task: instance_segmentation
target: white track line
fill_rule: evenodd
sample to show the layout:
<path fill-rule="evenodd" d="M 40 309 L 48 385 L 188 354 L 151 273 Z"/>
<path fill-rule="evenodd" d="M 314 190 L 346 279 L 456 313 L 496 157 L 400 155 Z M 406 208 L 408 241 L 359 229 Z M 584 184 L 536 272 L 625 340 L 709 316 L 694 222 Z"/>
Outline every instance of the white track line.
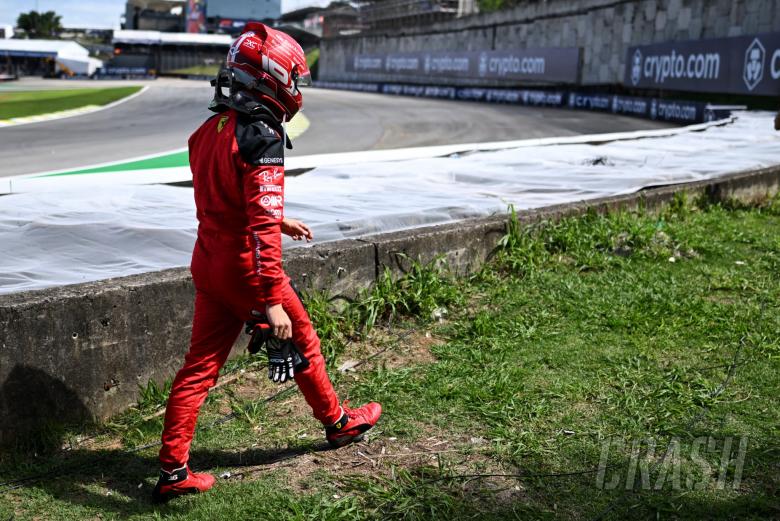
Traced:
<path fill-rule="evenodd" d="M 24 125 L 67 119 L 88 114 L 92 114 L 113 108 L 131 100 L 141 95 L 149 89 L 148 85 L 137 92 L 133 94 L 106 105 L 100 106 L 96 106 L 88 110 L 75 109 L 34 116 L 30 116 L 0 121 L 0 129 L 7 128 L 13 128 Z M 36 118 L 31 121 L 30 118 Z"/>

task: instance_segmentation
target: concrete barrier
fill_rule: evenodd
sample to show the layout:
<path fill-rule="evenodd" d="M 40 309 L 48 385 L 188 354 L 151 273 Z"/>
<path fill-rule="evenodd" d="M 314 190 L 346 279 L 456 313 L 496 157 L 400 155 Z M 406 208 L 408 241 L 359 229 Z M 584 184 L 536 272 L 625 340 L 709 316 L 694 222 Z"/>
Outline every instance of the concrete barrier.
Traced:
<path fill-rule="evenodd" d="M 377 274 L 389 269 L 395 274 L 401 274 L 407 270 L 412 259 L 427 263 L 441 257 L 455 274 L 465 274 L 475 271 L 487 258 L 494 249 L 498 241 L 506 233 L 506 215 L 489 218 L 468 220 L 454 223 L 389 233 L 372 235 L 365 238 L 376 246 Z"/>
<path fill-rule="evenodd" d="M 511 8 L 429 24 L 411 25 L 383 32 L 371 31 L 326 38 L 320 42 L 319 80 L 358 82 L 377 82 L 398 81 L 398 74 L 388 70 L 356 71 L 350 66 L 356 56 L 414 52 L 503 51 L 540 48 L 578 47 L 582 49 L 581 85 L 618 85 L 623 83 L 626 66 L 631 66 L 629 47 L 655 43 L 718 38 L 780 31 L 780 4 L 769 0 L 550 0 L 544 1 L 518 0 Z M 486 87 L 517 87 L 521 82 L 509 79 L 467 78 L 425 73 L 424 68 L 415 75 L 404 74 L 404 81 L 424 85 L 431 83 L 433 79 L 443 85 Z"/>
<path fill-rule="evenodd" d="M 194 292 L 188 268 L 175 269 L 96 282 L 0 296 L 0 441 L 6 441 L 50 421 L 102 420 L 126 409 L 137 401 L 139 385 L 170 378 L 178 368 L 189 341 Z M 351 296 L 371 284 L 386 267 L 399 274 L 408 267 L 409 258 L 429 261 L 441 255 L 459 275 L 474 271 L 487 259 L 506 229 L 506 216 L 501 215 L 323 244 L 289 251 L 285 256 L 285 269 L 306 290 L 327 290 L 333 295 Z M 636 208 L 655 209 L 672 200 L 679 191 L 716 200 L 737 199 L 744 202 L 757 202 L 780 192 L 780 166 L 734 174 L 713 180 L 644 190 L 638 193 L 519 212 L 520 221 L 527 223 L 545 219 L 554 220 L 592 210 L 604 212 Z"/>

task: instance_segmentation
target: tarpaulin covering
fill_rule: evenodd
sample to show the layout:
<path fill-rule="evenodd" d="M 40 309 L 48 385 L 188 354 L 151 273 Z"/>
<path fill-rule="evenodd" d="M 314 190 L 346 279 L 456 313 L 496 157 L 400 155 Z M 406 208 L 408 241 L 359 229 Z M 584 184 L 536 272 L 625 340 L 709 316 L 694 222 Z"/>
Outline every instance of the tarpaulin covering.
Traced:
<path fill-rule="evenodd" d="M 734 172 L 780 163 L 780 133 L 774 132 L 770 113 L 739 113 L 734 123 L 671 136 L 611 142 L 597 145 L 581 144 L 534 146 L 440 157 L 325 166 L 286 180 L 286 215 L 304 220 L 311 225 L 318 242 L 505 212 L 509 204 L 522 209 L 635 192 L 645 187 L 703 180 Z M 0 293 L 82 282 L 188 265 L 197 230 L 192 189 L 160 185 L 104 185 L 87 190 L 81 185 L 69 192 L 59 184 L 56 189 L 0 197 Z"/>

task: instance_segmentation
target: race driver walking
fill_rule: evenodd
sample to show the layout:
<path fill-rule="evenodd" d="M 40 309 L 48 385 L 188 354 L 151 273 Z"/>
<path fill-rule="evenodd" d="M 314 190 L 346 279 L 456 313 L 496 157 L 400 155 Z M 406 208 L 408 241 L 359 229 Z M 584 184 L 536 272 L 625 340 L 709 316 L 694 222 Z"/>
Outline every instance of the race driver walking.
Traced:
<path fill-rule="evenodd" d="M 381 405 L 372 402 L 354 410 L 340 404 L 325 369 L 319 340 L 299 297 L 282 267 L 281 233 L 297 239 L 313 239 L 306 224 L 284 217 L 284 150 L 291 147 L 283 126 L 300 110 L 303 100 L 298 86 L 308 79 L 309 72 L 302 48 L 291 37 L 259 23 L 250 23 L 230 48 L 225 65 L 214 82 L 216 94 L 209 109 L 216 113 L 189 138 L 189 149 L 199 227 L 191 267 L 196 293 L 190 350 L 173 383 L 166 410 L 160 454 L 161 473 L 152 498 L 159 503 L 178 495 L 207 491 L 216 481 L 212 475 L 192 472 L 188 467 L 189 453 L 199 410 L 245 323 L 266 322 L 272 336 L 266 343 L 269 362 L 269 377 L 279 382 L 293 377 L 317 419 L 323 424 L 328 442 L 337 447 L 356 441 L 379 420 Z"/>

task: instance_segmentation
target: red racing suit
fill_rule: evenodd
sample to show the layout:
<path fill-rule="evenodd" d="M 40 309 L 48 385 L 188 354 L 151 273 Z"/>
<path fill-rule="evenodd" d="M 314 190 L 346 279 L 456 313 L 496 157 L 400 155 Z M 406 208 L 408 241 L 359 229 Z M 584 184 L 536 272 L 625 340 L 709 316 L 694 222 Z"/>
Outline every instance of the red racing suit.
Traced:
<path fill-rule="evenodd" d="M 287 139 L 274 117 L 248 117 L 230 109 L 207 120 L 189 139 L 189 152 L 199 227 L 191 267 L 196 292 L 191 344 L 183 366 L 174 379 L 166 411 L 160 456 L 163 468 L 179 468 L 187 462 L 199 410 L 246 321 L 252 320 L 253 309 L 264 314 L 266 305 L 281 304 L 291 320 L 293 342 L 310 363 L 307 369 L 295 373 L 295 380 L 317 419 L 327 426 L 337 422 L 343 413 L 326 372 L 319 339 L 299 298 L 282 268 L 281 227 L 284 198 L 284 150 Z"/>

